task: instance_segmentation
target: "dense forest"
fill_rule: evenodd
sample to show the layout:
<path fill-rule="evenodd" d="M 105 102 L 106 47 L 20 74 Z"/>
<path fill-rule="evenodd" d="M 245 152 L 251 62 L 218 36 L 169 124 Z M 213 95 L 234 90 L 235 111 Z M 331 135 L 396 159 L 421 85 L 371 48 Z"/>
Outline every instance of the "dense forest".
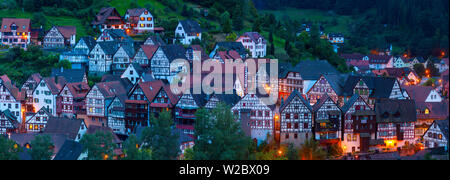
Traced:
<path fill-rule="evenodd" d="M 296 0 L 254 0 L 255 6 L 259 9 L 277 9 L 282 10 L 288 8 L 311 9 L 316 9 L 343 15 L 348 15 L 353 16 L 355 20 L 349 28 L 351 36 L 346 37 L 348 40 L 344 51 L 350 51 L 358 47 L 365 47 L 361 48 L 367 52 L 373 49 L 380 49 L 388 47 L 391 45 L 398 48 L 393 50 L 397 53 L 407 53 L 411 56 L 439 56 L 442 50 L 448 52 L 449 44 L 449 1 L 447 0 L 304 0 L 300 1 Z"/>

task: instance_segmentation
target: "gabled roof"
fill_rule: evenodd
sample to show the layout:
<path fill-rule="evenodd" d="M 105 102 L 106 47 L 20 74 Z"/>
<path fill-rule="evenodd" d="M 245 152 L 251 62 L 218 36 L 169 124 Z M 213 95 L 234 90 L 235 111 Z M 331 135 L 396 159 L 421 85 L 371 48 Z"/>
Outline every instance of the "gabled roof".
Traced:
<path fill-rule="evenodd" d="M 147 57 L 148 59 L 152 59 L 153 56 L 159 47 L 159 45 L 141 45 L 141 47 L 143 51 Z"/>
<path fill-rule="evenodd" d="M 0 116 L 3 115 L 5 116 L 7 120 L 9 120 L 11 124 L 12 124 L 14 128 L 18 128 L 20 125 L 21 124 L 17 121 L 17 117 L 12 113 L 11 112 L 9 109 L 7 109 L 3 111 L 0 110 Z"/>
<path fill-rule="evenodd" d="M 170 62 L 171 62 L 176 59 L 186 59 L 186 55 L 185 52 L 186 52 L 183 46 L 181 45 L 177 45 L 173 44 L 171 45 L 162 46 L 158 47 L 161 48 L 164 53 Z"/>
<path fill-rule="evenodd" d="M 48 111 L 46 107 L 43 107 L 35 113 L 33 112 L 27 112 L 27 116 L 26 114 L 27 117 L 30 116 L 32 117 L 30 118 L 25 122 L 27 123 L 33 119 L 31 118 L 37 115 L 35 114 L 43 113 L 47 115 L 49 117 L 53 117 L 53 115 L 49 112 Z"/>
<path fill-rule="evenodd" d="M 214 94 L 218 99 L 220 102 L 224 102 L 226 104 L 231 106 L 231 107 L 238 103 L 241 99 L 241 97 L 236 94 L 236 91 L 233 91 L 233 94 Z"/>
<path fill-rule="evenodd" d="M 20 89 L 16 87 L 11 81 L 7 75 L 2 75 L 4 76 L 0 76 L 0 85 L 3 84 L 3 85 L 10 93 L 14 98 L 17 101 L 23 100 L 25 98 L 23 93 L 18 90 Z"/>
<path fill-rule="evenodd" d="M 348 77 L 348 75 L 344 74 L 325 74 L 323 75 L 328 82 L 336 93 L 337 95 L 341 95 L 343 94 L 344 84 L 346 80 Z"/>
<path fill-rule="evenodd" d="M 437 125 L 445 137 L 448 142 L 449 140 L 449 119 L 445 119 L 447 120 L 435 120 L 434 123 L 437 124 Z"/>
<path fill-rule="evenodd" d="M 42 80 L 47 84 L 47 85 L 53 95 L 57 95 L 61 90 L 67 82 L 65 78 L 62 76 L 57 76 L 55 77 L 47 77 Z M 57 80 L 57 82 L 54 81 Z"/>
<path fill-rule="evenodd" d="M 67 136 L 68 138 L 73 140 L 76 139 L 81 126 L 83 121 L 82 119 L 72 119 L 64 117 L 50 117 L 44 129 L 44 134 L 63 134 Z"/>
<path fill-rule="evenodd" d="M 434 88 L 430 86 L 410 85 L 412 86 L 402 86 L 402 88 L 406 90 L 409 95 L 410 95 L 411 99 L 413 99 L 417 102 L 415 103 L 421 102 L 425 102 L 428 96 Z"/>
<path fill-rule="evenodd" d="M 416 117 L 416 113 L 415 104 L 414 100 L 382 99 L 378 101 L 380 102 L 376 102 L 375 106 L 376 118 L 378 123 L 394 123 L 409 122 L 413 122 L 417 121 Z"/>
<path fill-rule="evenodd" d="M 117 96 L 119 96 L 124 99 L 128 98 L 127 97 L 127 93 L 128 91 L 126 86 L 119 80 L 120 81 L 101 82 L 96 84 L 96 87 L 97 85 L 99 91 L 101 92 L 105 99 L 106 98 L 113 98 Z"/>
<path fill-rule="evenodd" d="M 133 44 L 127 43 L 123 43 L 125 44 L 121 44 L 119 48 L 118 47 L 117 51 L 121 48 L 123 49 L 128 56 L 128 57 L 132 58 L 135 54 L 135 50 L 133 46 L 131 45 Z"/>
<path fill-rule="evenodd" d="M 201 54 L 201 59 L 202 61 L 205 60 L 209 59 L 208 55 L 206 53 L 203 48 L 199 45 L 191 45 L 185 50 L 189 51 L 190 50 L 195 51 L 199 51 L 201 52 L 200 56 Z"/>
<path fill-rule="evenodd" d="M 354 94 L 344 105 L 344 106 L 341 107 L 341 109 L 343 113 L 347 113 L 347 112 L 360 97 L 358 94 Z"/>
<path fill-rule="evenodd" d="M 369 63 L 372 64 L 385 64 L 389 62 L 389 60 L 394 56 L 386 55 L 368 55 L 369 59 Z"/>
<path fill-rule="evenodd" d="M 126 11 L 126 15 L 127 14 L 130 16 L 139 16 L 147 10 L 144 8 L 135 8 L 133 9 L 129 9 Z"/>
<path fill-rule="evenodd" d="M 173 94 L 170 88 L 170 85 L 166 84 L 161 80 L 154 80 L 156 81 L 142 82 L 138 83 L 138 86 L 141 88 L 149 102 L 152 103 L 154 99 L 158 94 L 161 90 L 164 90 L 169 98 L 170 101 L 173 107 L 178 102 L 179 98 L 177 95 Z"/>
<path fill-rule="evenodd" d="M 76 27 L 74 26 L 56 26 L 56 27 L 61 34 L 62 34 L 64 38 L 69 39 L 70 39 L 72 35 L 76 35 Z"/>
<path fill-rule="evenodd" d="M 339 73 L 328 61 L 324 60 L 304 60 L 306 61 L 301 61 L 293 68 L 296 69 L 300 73 L 301 77 L 305 80 L 317 80 L 323 74 L 339 74 Z"/>
<path fill-rule="evenodd" d="M 56 155 L 53 160 L 78 160 L 83 151 L 83 146 L 79 143 L 75 141 L 71 140 L 66 140 L 62 146 L 59 151 Z"/>
<path fill-rule="evenodd" d="M 247 55 L 247 51 L 246 50 L 241 42 L 217 42 L 215 46 L 216 47 L 220 50 L 221 48 L 227 50 L 233 50 L 239 53 L 239 55 L 246 57 L 245 56 Z"/>
<path fill-rule="evenodd" d="M 79 98 L 84 98 L 87 94 L 89 92 L 90 88 L 88 84 L 84 82 L 78 82 L 76 83 L 70 83 L 66 84 L 66 85 L 71 93 L 74 99 Z"/>
<path fill-rule="evenodd" d="M 253 42 L 258 43 L 259 38 L 263 39 L 262 40 L 262 43 L 265 44 L 267 43 L 264 37 L 257 32 L 246 32 L 241 36 L 245 36 L 250 38 Z"/>
<path fill-rule="evenodd" d="M 86 44 L 90 52 L 93 48 L 94 48 L 97 42 L 96 41 L 93 37 L 89 36 L 85 37 L 80 38 L 80 40 L 83 40 L 85 44 Z M 80 42 L 79 40 L 78 42 Z"/>
<path fill-rule="evenodd" d="M 30 32 L 31 28 L 31 23 L 30 19 L 9 18 L 8 18 L 3 18 L 2 21 L 1 31 L 0 32 L 11 32 L 11 25 L 15 24 L 17 27 L 16 33 L 17 32 Z"/>
<path fill-rule="evenodd" d="M 119 47 L 119 43 L 115 41 L 102 41 L 97 43 L 105 53 L 107 55 L 114 55 L 117 50 Z"/>
<path fill-rule="evenodd" d="M 296 96 L 299 97 L 303 104 L 312 112 L 313 110 L 313 108 L 311 107 L 309 102 L 296 90 L 294 90 L 289 96 L 286 100 L 282 106 L 281 106 L 279 111 L 281 112 L 285 111 L 284 110 L 291 102 Z"/>
<path fill-rule="evenodd" d="M 80 69 L 65 69 L 61 67 L 62 68 L 52 68 L 51 75 L 53 77 L 60 76 L 64 77 L 67 82 L 70 83 L 83 82 L 83 78 L 85 77 L 86 73 L 84 68 Z"/>
<path fill-rule="evenodd" d="M 13 133 L 15 134 L 11 134 L 10 139 L 14 141 L 21 146 L 23 146 L 27 144 L 29 144 L 34 140 L 37 135 L 41 135 L 37 133 L 31 133 L 19 134 Z M 55 153 L 57 154 L 68 137 L 66 135 L 62 134 L 47 134 L 49 135 L 54 146 L 53 153 Z M 31 149 L 33 148 L 32 146 Z"/>
<path fill-rule="evenodd" d="M 116 17 L 116 15 L 114 15 L 114 13 L 119 14 L 117 10 L 115 8 L 111 7 L 103 7 L 96 16 L 92 23 L 93 25 L 97 25 L 104 24 L 108 17 L 112 16 L 121 19 L 121 17 Z"/>
<path fill-rule="evenodd" d="M 421 111 L 425 111 L 425 109 L 428 109 L 429 110 L 429 114 L 426 114 L 422 113 L 417 115 L 417 118 L 420 119 L 444 119 L 448 117 L 449 115 L 449 104 L 447 100 L 446 100 L 442 102 L 417 102 L 416 100 L 416 108 Z"/>
<path fill-rule="evenodd" d="M 166 45 L 166 44 L 161 38 L 159 35 L 150 35 L 146 40 L 144 43 L 144 45 Z M 149 43 L 151 42 L 152 44 Z"/>
<path fill-rule="evenodd" d="M 108 34 L 115 40 L 122 40 L 122 39 L 126 40 L 130 40 L 131 38 L 126 34 L 125 30 L 121 29 L 106 29 L 102 32 Z"/>
<path fill-rule="evenodd" d="M 327 100 L 329 100 L 333 102 L 334 103 L 335 103 L 327 93 L 325 93 L 312 107 L 313 112 L 317 112 Z M 336 105 L 338 108 L 339 110 L 339 107 L 340 106 Z"/>
<path fill-rule="evenodd" d="M 220 51 L 216 52 L 216 56 L 217 54 L 223 61 L 228 60 L 232 60 L 241 59 L 241 57 L 238 52 L 237 52 L 233 50 L 229 51 Z"/>
<path fill-rule="evenodd" d="M 372 92 L 369 96 L 369 97 L 376 98 L 389 98 L 393 88 L 394 84 L 397 80 L 395 78 L 389 77 L 384 77 L 366 76 L 352 75 L 347 78 L 347 79 L 345 83 L 342 95 L 347 96 L 352 96 L 354 87 L 356 86 L 358 82 L 359 82 L 361 78 L 367 86 Z"/>
<path fill-rule="evenodd" d="M 179 22 L 183 27 L 184 30 L 186 34 L 198 33 L 202 33 L 202 29 L 198 23 L 196 21 L 192 20 L 183 20 Z"/>

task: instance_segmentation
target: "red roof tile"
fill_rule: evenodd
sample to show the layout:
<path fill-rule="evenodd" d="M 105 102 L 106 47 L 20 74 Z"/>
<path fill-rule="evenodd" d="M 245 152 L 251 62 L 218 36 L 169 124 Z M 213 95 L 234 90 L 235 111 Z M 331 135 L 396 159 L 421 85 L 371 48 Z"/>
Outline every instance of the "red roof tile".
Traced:
<path fill-rule="evenodd" d="M 11 32 L 11 25 L 13 24 L 17 25 L 17 32 L 28 32 L 32 31 L 30 29 L 31 24 L 30 19 L 26 19 L 10 18 L 3 18 L 2 21 L 1 32 Z"/>

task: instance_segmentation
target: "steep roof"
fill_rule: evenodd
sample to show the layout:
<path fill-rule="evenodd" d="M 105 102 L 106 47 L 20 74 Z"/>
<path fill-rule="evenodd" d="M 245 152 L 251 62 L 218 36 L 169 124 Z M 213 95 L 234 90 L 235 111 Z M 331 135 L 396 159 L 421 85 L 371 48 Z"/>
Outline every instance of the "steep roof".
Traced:
<path fill-rule="evenodd" d="M 9 18 L 8 18 L 3 18 L 2 21 L 1 32 L 11 32 L 11 25 L 15 24 L 16 26 L 17 24 L 17 28 L 16 32 L 30 32 L 31 28 L 31 23 L 30 19 Z"/>
<path fill-rule="evenodd" d="M 144 43 L 144 45 L 166 45 L 166 44 L 161 38 L 159 35 L 150 35 L 146 40 Z M 151 43 L 153 44 L 150 44 Z"/>
<path fill-rule="evenodd" d="M 53 160 L 78 160 L 83 151 L 83 146 L 79 143 L 75 141 L 71 140 L 66 140 L 62 146 L 59 151 L 56 155 Z"/>
<path fill-rule="evenodd" d="M 239 53 L 240 55 L 245 57 L 247 55 L 247 51 L 246 50 L 241 42 L 217 42 L 215 46 L 216 47 L 219 49 L 222 49 L 220 48 L 227 50 L 233 50 Z"/>
<path fill-rule="evenodd" d="M 126 15 L 127 14 L 130 16 L 139 16 L 147 10 L 144 8 L 135 8 L 133 9 L 129 9 L 126 11 Z"/>
<path fill-rule="evenodd" d="M 344 104 L 345 105 L 341 107 L 342 112 L 345 113 L 353 106 L 353 104 L 361 97 L 357 94 L 355 94 Z"/>
<path fill-rule="evenodd" d="M 131 43 L 123 43 L 125 44 L 121 44 L 121 45 L 117 51 L 121 48 L 123 48 L 123 49 L 128 56 L 128 57 L 132 58 L 135 54 L 135 50 Z"/>
<path fill-rule="evenodd" d="M 45 129 L 44 127 L 44 134 L 63 134 L 67 136 L 70 139 L 74 140 L 77 136 L 83 120 L 81 119 L 72 119 L 64 117 L 49 117 L 49 121 L 48 119 Z"/>
<path fill-rule="evenodd" d="M 407 91 L 411 98 L 412 100 L 413 98 L 416 102 L 425 102 L 426 99 L 432 90 L 434 90 L 434 88 L 430 86 L 410 85 L 412 86 L 402 86 L 403 89 Z"/>
<path fill-rule="evenodd" d="M 445 119 L 447 120 L 435 120 L 434 123 L 436 123 L 441 131 L 446 138 L 448 142 L 449 138 L 449 119 Z"/>
<path fill-rule="evenodd" d="M 174 44 L 170 45 L 162 46 L 158 47 L 161 48 L 168 59 L 170 63 L 171 62 L 176 59 L 186 59 L 186 55 L 185 52 L 186 52 L 183 46 L 181 45 L 177 45 Z"/>
<path fill-rule="evenodd" d="M 93 37 L 89 36 L 85 37 L 80 38 L 80 40 L 82 39 L 88 47 L 89 51 L 91 51 L 95 46 L 97 42 L 96 41 Z"/>
<path fill-rule="evenodd" d="M 263 39 L 262 40 L 262 43 L 265 44 L 267 43 L 264 37 L 257 32 L 246 32 L 241 36 L 245 36 L 250 38 L 253 42 L 258 43 L 259 38 Z"/>
<path fill-rule="evenodd" d="M 221 59 L 225 61 L 226 60 L 232 60 L 241 59 L 241 57 L 238 52 L 237 52 L 233 50 L 229 51 L 219 51 L 215 53 L 221 58 Z"/>
<path fill-rule="evenodd" d="M 119 47 L 119 43 L 115 41 L 102 41 L 97 43 L 105 53 L 105 54 L 110 55 L 114 55 L 117 50 Z"/>
<path fill-rule="evenodd" d="M 96 84 L 96 85 L 105 98 L 113 98 L 117 96 L 123 99 L 126 99 L 127 97 L 128 87 L 120 80 L 116 81 L 102 82 Z"/>
<path fill-rule="evenodd" d="M 349 75 L 346 74 L 325 74 L 323 75 L 328 82 L 336 93 L 338 95 L 342 95 L 344 91 L 344 84 Z"/>
<path fill-rule="evenodd" d="M 132 66 L 135 70 L 138 75 L 141 76 L 143 72 L 144 74 L 145 70 L 145 69 L 141 67 L 138 63 L 131 63 L 130 66 Z"/>
<path fill-rule="evenodd" d="M 296 90 L 294 90 L 289 96 L 286 100 L 282 106 L 281 106 L 279 111 L 281 112 L 285 111 L 284 110 L 291 102 L 295 97 L 299 97 L 303 104 L 312 112 L 313 108 L 311 107 L 309 102 Z"/>
<path fill-rule="evenodd" d="M 114 15 L 114 13 L 119 14 L 117 10 L 115 8 L 111 7 L 103 7 L 95 17 L 95 18 L 92 23 L 93 25 L 97 25 L 104 24 L 108 17 L 112 16 L 116 18 L 120 18 L 121 20 L 121 17 L 116 17 L 116 15 Z"/>
<path fill-rule="evenodd" d="M 409 122 L 413 122 L 417 121 L 416 117 L 416 113 L 415 104 L 414 100 L 381 99 L 378 103 L 377 101 L 375 105 L 376 118 L 378 123 L 394 123 Z"/>
<path fill-rule="evenodd" d="M 368 55 L 369 59 L 369 63 L 372 64 L 385 64 L 389 62 L 389 60 L 393 57 L 389 55 Z"/>
<path fill-rule="evenodd" d="M 84 77 L 85 77 L 86 73 L 84 68 L 80 69 L 65 69 L 61 67 L 62 68 L 52 68 L 51 75 L 53 77 L 60 76 L 64 77 L 67 82 L 70 83 L 82 82 Z"/>
<path fill-rule="evenodd" d="M 339 74 L 339 73 L 328 61 L 324 60 L 306 60 L 304 61 L 300 61 L 293 69 L 297 69 L 301 76 L 304 80 L 317 80 L 323 74 Z"/>
<path fill-rule="evenodd" d="M 444 119 L 448 117 L 449 115 L 449 104 L 447 100 L 446 101 L 440 102 L 428 102 L 430 103 L 424 102 L 417 102 L 416 100 L 416 107 L 418 110 L 425 111 L 425 109 L 428 109 L 429 110 L 429 114 L 426 114 L 422 113 L 417 115 L 417 118 L 420 119 Z"/>
<path fill-rule="evenodd" d="M 241 97 L 236 94 L 236 91 L 233 91 L 233 94 L 215 94 L 215 95 L 218 99 L 220 102 L 224 102 L 226 104 L 231 106 L 231 107 L 238 103 L 241 99 Z"/>
<path fill-rule="evenodd" d="M 10 139 L 14 141 L 20 145 L 21 146 L 25 146 L 23 145 L 29 144 L 34 140 L 37 135 L 41 135 L 37 133 L 36 133 L 14 134 L 16 133 L 12 134 L 11 133 Z M 62 134 L 47 134 L 49 135 L 54 146 L 53 153 L 55 153 L 57 154 L 60 150 L 62 146 L 67 139 L 68 138 L 66 135 Z M 32 146 L 31 149 L 33 148 Z"/>
<path fill-rule="evenodd" d="M 47 77 L 43 79 L 44 81 L 47 85 L 53 95 L 54 95 L 58 94 L 67 82 L 65 78 L 62 76 L 57 76 L 55 77 Z"/>
<path fill-rule="evenodd" d="M 63 36 L 63 37 L 68 39 L 71 38 L 72 35 L 76 35 L 76 27 L 74 26 L 56 26 L 56 27 L 58 30 Z"/>
<path fill-rule="evenodd" d="M 141 47 L 143 51 L 149 60 L 150 59 L 151 59 L 159 47 L 159 45 L 141 45 Z"/>
<path fill-rule="evenodd" d="M 202 33 L 202 30 L 200 26 L 196 21 L 192 20 L 181 20 L 183 21 L 178 22 L 182 25 L 185 32 L 185 33 L 189 34 L 196 33 Z"/>
<path fill-rule="evenodd" d="M 359 82 L 361 78 L 364 82 L 372 92 L 369 96 L 369 97 L 376 98 L 389 98 L 390 95 L 395 82 L 398 81 L 394 78 L 390 77 L 382 77 L 368 76 L 350 75 L 347 79 L 345 83 L 342 95 L 347 96 L 352 96 L 354 87 L 356 86 L 358 82 Z"/>
<path fill-rule="evenodd" d="M 70 83 L 66 84 L 66 85 L 73 96 L 74 99 L 79 98 L 84 98 L 87 94 L 89 92 L 90 88 L 88 84 L 84 82 L 78 82 L 76 83 Z"/>
<path fill-rule="evenodd" d="M 122 39 L 126 40 L 130 40 L 130 37 L 126 34 L 125 30 L 121 29 L 106 29 L 102 32 L 104 33 L 108 33 L 114 40 L 122 40 Z"/>
<path fill-rule="evenodd" d="M 24 99 L 25 98 L 23 93 L 18 90 L 20 89 L 16 87 L 11 81 L 7 75 L 2 75 L 4 76 L 0 76 L 0 84 L 4 84 L 3 85 L 11 94 L 14 98 L 15 100 L 19 101 Z"/>
<path fill-rule="evenodd" d="M 312 107 L 313 112 L 317 112 L 327 100 L 330 100 L 334 102 L 332 103 L 335 103 L 327 93 L 325 93 Z M 340 107 L 336 105 L 338 108 Z"/>

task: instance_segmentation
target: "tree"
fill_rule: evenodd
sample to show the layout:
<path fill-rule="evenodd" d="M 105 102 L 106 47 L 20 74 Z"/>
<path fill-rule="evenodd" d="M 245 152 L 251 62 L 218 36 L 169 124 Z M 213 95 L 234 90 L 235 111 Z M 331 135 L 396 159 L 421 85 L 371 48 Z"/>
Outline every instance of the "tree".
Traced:
<path fill-rule="evenodd" d="M 293 144 L 289 144 L 287 148 L 286 155 L 287 159 L 290 160 L 298 160 L 299 158 L 299 156 L 298 149 L 295 148 Z"/>
<path fill-rule="evenodd" d="M 138 140 L 136 136 L 137 135 L 130 135 L 126 141 L 124 143 L 124 152 L 125 156 L 124 160 L 150 160 L 152 159 L 151 154 L 151 149 L 141 148 L 140 148 Z"/>
<path fill-rule="evenodd" d="M 37 135 L 34 140 L 31 141 L 30 144 L 31 147 L 30 154 L 33 160 L 51 160 L 51 157 L 53 154 L 54 145 L 49 135 Z"/>
<path fill-rule="evenodd" d="M 251 139 L 244 134 L 240 127 L 240 125 L 235 119 L 229 107 L 223 103 L 219 103 L 215 109 L 211 110 L 207 110 L 203 108 L 199 109 L 196 113 L 195 136 L 196 137 L 194 149 L 194 159 L 199 160 L 236 160 L 247 159 L 249 155 L 249 147 L 252 143 Z"/>
<path fill-rule="evenodd" d="M 326 153 L 319 145 L 319 143 L 312 138 L 309 140 L 305 141 L 305 142 L 301 147 L 299 151 L 299 156 L 301 160 L 324 160 L 326 157 Z"/>
<path fill-rule="evenodd" d="M 13 141 L 9 139 L 8 139 L 4 136 L 0 135 L 0 160 L 19 160 L 19 156 L 18 154 L 21 150 L 21 148 Z"/>
<path fill-rule="evenodd" d="M 233 32 L 231 33 L 227 36 L 226 37 L 226 41 L 230 42 L 234 42 L 237 38 L 237 37 L 236 33 Z"/>
<path fill-rule="evenodd" d="M 230 15 L 227 11 L 223 13 L 220 17 L 220 23 L 222 28 L 222 32 L 225 33 L 230 33 L 232 30 L 232 23 L 230 19 Z"/>
<path fill-rule="evenodd" d="M 263 21 L 259 18 L 257 18 L 253 24 L 252 29 L 253 32 L 261 32 L 261 23 L 262 25 L 261 21 Z"/>
<path fill-rule="evenodd" d="M 343 154 L 343 150 L 340 146 L 336 144 L 332 144 L 332 145 L 328 147 L 328 154 L 329 156 L 334 158 L 337 157 L 341 156 Z"/>
<path fill-rule="evenodd" d="M 138 8 L 139 6 L 137 0 L 131 0 L 130 3 L 129 8 L 130 6 L 130 9 Z"/>
<path fill-rule="evenodd" d="M 60 61 L 54 66 L 57 68 L 61 68 L 61 67 L 65 69 L 72 69 L 72 67 L 71 62 L 65 59 Z"/>
<path fill-rule="evenodd" d="M 175 160 L 179 154 L 180 151 L 178 142 L 179 134 L 175 131 L 173 126 L 174 124 L 170 111 L 164 111 L 160 113 L 158 118 L 154 118 L 154 116 L 151 116 L 151 126 L 144 129 L 142 133 L 142 137 L 141 141 L 143 142 L 142 147 L 145 148 L 150 148 L 152 151 L 152 155 L 153 159 L 158 160 Z"/>
<path fill-rule="evenodd" d="M 421 76 L 421 77 L 425 75 L 425 68 L 423 64 L 421 63 L 416 63 L 418 64 L 414 64 L 413 67 L 414 71 L 420 76 Z"/>
<path fill-rule="evenodd" d="M 242 1 L 238 1 L 238 2 L 234 8 L 232 19 L 233 27 L 235 30 L 239 31 L 243 29 L 244 23 L 243 25 L 244 18 L 242 8 L 242 4 L 241 6 Z"/>
<path fill-rule="evenodd" d="M 34 12 L 31 21 L 32 21 L 33 27 L 40 27 L 45 28 L 47 23 L 47 20 L 45 16 L 42 12 Z"/>
<path fill-rule="evenodd" d="M 98 131 L 93 134 L 84 134 L 80 142 L 83 146 L 83 152 L 87 152 L 87 156 L 86 160 L 111 160 L 114 155 L 114 150 L 117 146 L 117 144 L 113 143 L 113 135 L 114 134 L 101 131 Z"/>

